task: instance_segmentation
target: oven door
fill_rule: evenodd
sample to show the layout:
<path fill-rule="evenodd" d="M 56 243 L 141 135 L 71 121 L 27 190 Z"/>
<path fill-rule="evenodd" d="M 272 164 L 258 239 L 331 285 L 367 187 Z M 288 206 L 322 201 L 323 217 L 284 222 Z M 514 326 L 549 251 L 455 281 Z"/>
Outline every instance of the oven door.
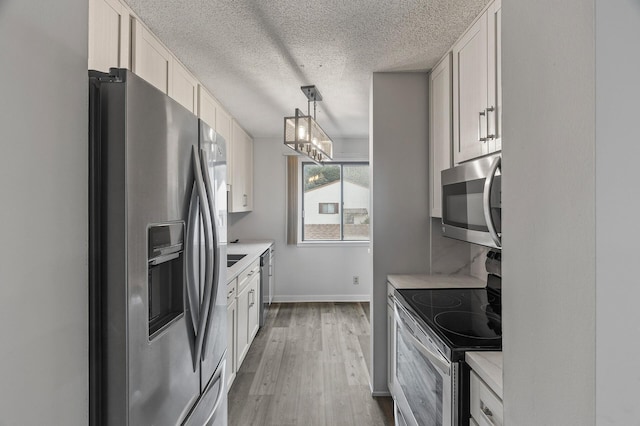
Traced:
<path fill-rule="evenodd" d="M 501 249 L 501 154 L 496 154 L 491 156 L 485 157 L 442 171 L 442 215 L 443 235 L 448 237 L 496 248 Z"/>
<path fill-rule="evenodd" d="M 457 425 L 457 405 L 454 398 L 457 363 L 452 363 L 439 351 L 426 334 L 411 317 L 409 313 L 396 301 L 395 303 L 396 363 L 394 373 L 394 392 L 396 400 L 396 410 L 405 424 L 409 426 L 444 426 Z M 403 424 L 399 420 L 396 424 Z"/>

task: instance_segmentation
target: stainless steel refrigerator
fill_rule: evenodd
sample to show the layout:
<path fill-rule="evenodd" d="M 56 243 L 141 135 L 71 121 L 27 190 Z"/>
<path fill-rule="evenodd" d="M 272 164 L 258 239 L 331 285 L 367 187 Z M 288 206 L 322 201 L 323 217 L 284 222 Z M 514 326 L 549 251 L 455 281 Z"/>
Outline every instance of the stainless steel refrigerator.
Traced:
<path fill-rule="evenodd" d="M 227 423 L 226 393 L 224 376 L 226 348 L 226 246 L 227 242 L 226 145 L 223 138 L 178 103 L 129 71 L 113 68 L 109 73 L 89 72 L 90 114 L 90 420 L 92 425 L 119 426 L 210 425 L 221 426 Z"/>

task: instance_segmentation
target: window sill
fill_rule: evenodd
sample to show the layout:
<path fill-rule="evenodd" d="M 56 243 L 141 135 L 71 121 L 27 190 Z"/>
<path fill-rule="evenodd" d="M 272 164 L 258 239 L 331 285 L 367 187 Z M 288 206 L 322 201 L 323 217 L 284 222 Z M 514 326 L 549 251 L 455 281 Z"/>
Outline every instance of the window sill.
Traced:
<path fill-rule="evenodd" d="M 300 241 L 297 243 L 297 247 L 301 248 L 324 247 L 370 247 L 370 241 Z"/>

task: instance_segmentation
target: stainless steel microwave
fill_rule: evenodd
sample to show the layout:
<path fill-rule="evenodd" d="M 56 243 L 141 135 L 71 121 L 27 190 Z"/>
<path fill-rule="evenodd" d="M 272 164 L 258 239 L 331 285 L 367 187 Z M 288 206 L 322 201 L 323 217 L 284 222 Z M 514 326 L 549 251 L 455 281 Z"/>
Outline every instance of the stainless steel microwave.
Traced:
<path fill-rule="evenodd" d="M 444 236 L 490 247 L 501 249 L 501 153 L 499 153 L 467 162 L 441 172 L 442 192 L 442 228 Z"/>

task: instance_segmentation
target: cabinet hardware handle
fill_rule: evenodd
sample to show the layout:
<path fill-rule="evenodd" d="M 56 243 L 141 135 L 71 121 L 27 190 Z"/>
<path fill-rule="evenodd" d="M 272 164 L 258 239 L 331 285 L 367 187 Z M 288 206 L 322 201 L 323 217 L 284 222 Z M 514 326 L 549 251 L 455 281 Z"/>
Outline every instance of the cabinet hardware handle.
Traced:
<path fill-rule="evenodd" d="M 481 405 L 481 410 L 484 415 L 493 423 L 493 414 L 491 410 L 487 407 L 483 401 L 480 401 Z"/>
<path fill-rule="evenodd" d="M 480 142 L 485 142 L 487 141 L 487 137 L 482 137 L 482 117 L 486 117 L 486 111 L 480 111 L 479 113 L 478 132 L 478 138 Z"/>
<path fill-rule="evenodd" d="M 491 106 L 486 109 L 486 119 L 487 131 L 487 135 L 486 139 L 488 140 L 492 140 L 496 138 L 495 132 L 496 132 L 495 126 L 496 122 L 496 117 L 495 113 L 494 114 L 494 134 L 488 134 L 489 132 L 489 114 L 490 112 L 495 112 L 495 111 L 495 107 Z"/>
<path fill-rule="evenodd" d="M 247 194 L 243 194 L 243 205 L 245 208 L 248 204 L 248 199 Z"/>

